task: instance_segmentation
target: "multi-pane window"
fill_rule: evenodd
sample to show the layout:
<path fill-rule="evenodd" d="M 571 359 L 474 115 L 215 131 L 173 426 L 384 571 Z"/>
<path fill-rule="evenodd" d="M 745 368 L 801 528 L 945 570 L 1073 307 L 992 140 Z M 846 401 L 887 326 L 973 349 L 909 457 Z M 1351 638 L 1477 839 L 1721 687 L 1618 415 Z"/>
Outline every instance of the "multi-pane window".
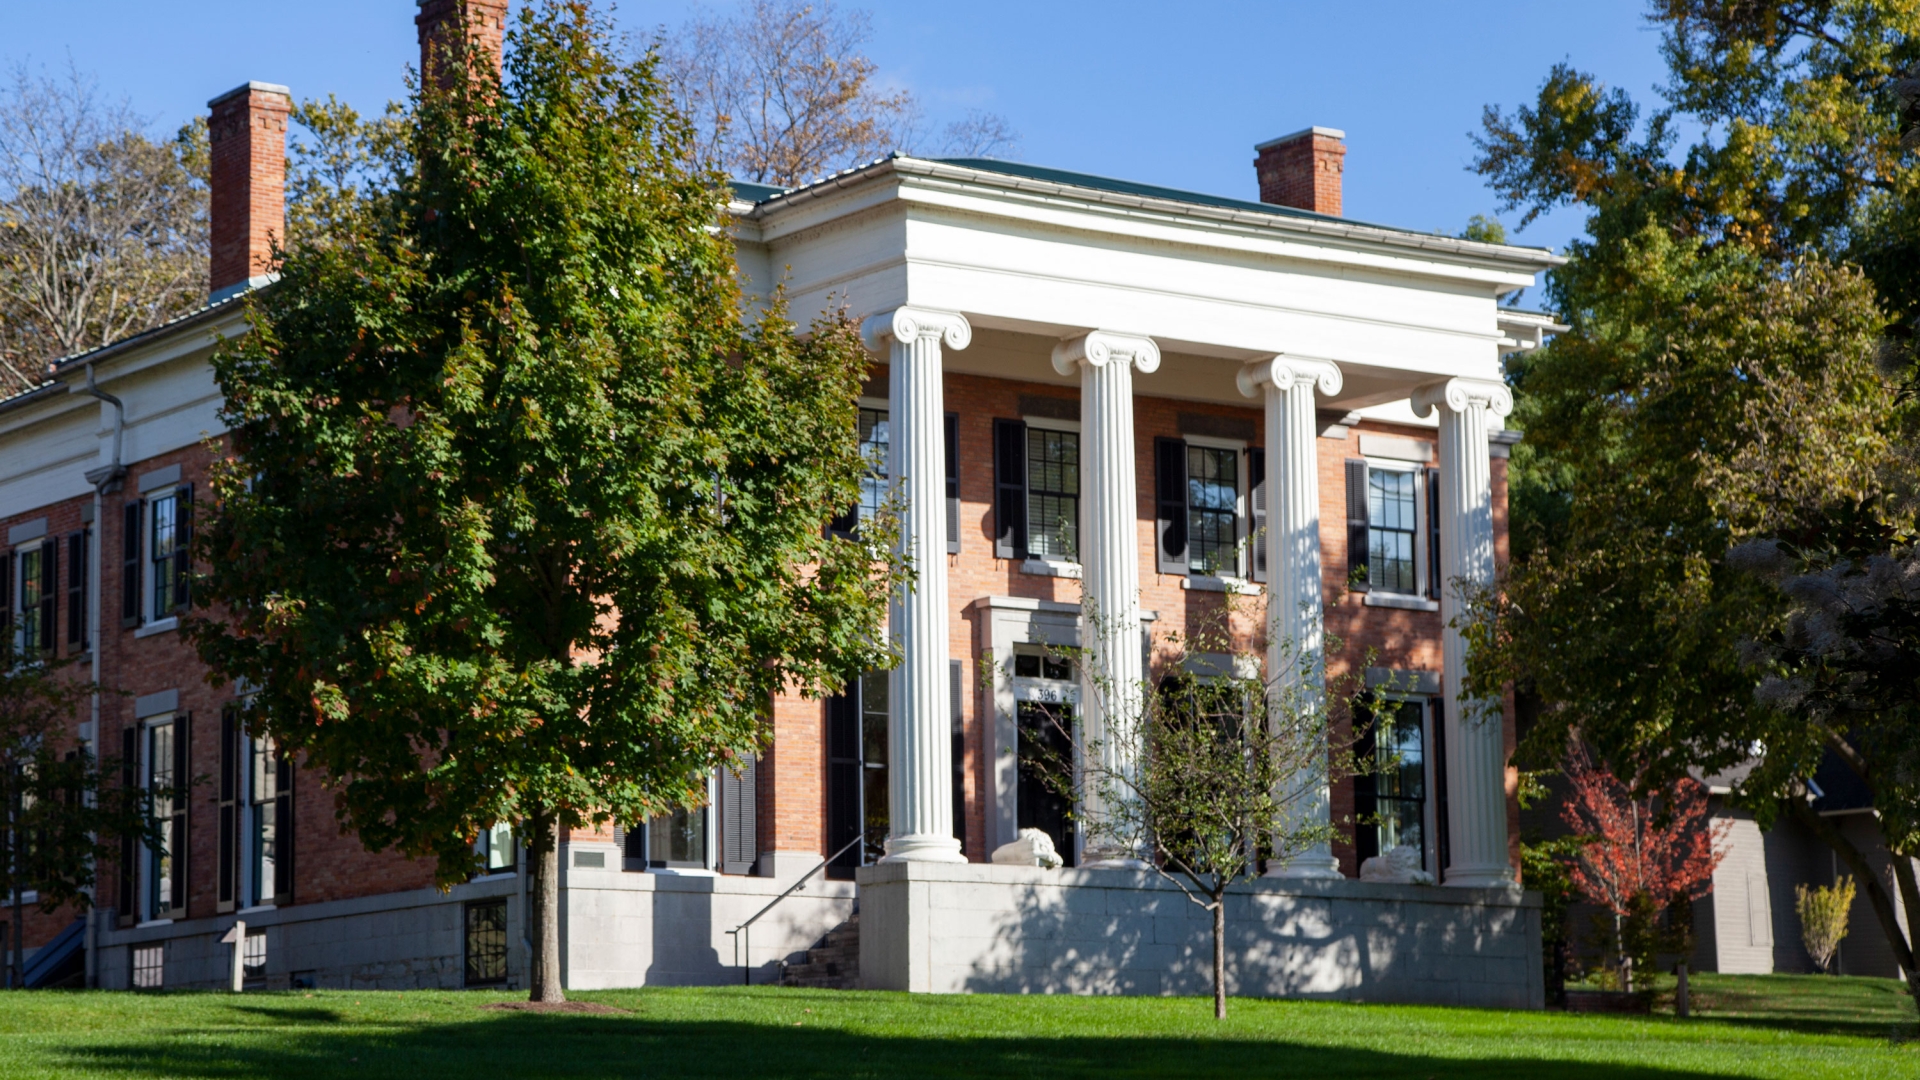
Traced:
<path fill-rule="evenodd" d="M 243 972 L 246 977 L 258 978 L 265 975 L 267 956 L 267 944 L 265 932 L 249 932 L 243 944 Z"/>
<path fill-rule="evenodd" d="M 889 826 L 887 747 L 889 699 L 888 672 L 871 670 L 827 701 L 827 788 L 828 846 L 835 857 L 828 874 L 842 878 L 850 877 L 853 868 L 876 861 L 883 853 Z"/>
<path fill-rule="evenodd" d="M 1016 772 L 1015 813 L 1017 829 L 1035 828 L 1047 833 L 1067 866 L 1075 865 L 1075 834 L 1071 801 L 1060 782 L 1071 776 L 1073 765 L 1073 730 L 1075 715 L 1071 686 L 1074 676 L 1072 661 L 1045 653 L 1022 651 L 1012 658 L 1015 679 L 1037 681 L 1015 685 L 1022 699 L 1016 703 Z"/>
<path fill-rule="evenodd" d="M 174 894 L 174 836 L 171 826 L 175 808 L 175 727 L 171 724 L 158 724 L 147 728 L 147 787 L 151 795 L 153 816 L 159 824 L 159 843 L 148 848 L 147 913 L 155 916 L 171 907 Z"/>
<path fill-rule="evenodd" d="M 271 740 L 253 739 L 249 741 L 249 777 L 251 840 L 250 893 L 248 900 L 250 907 L 274 902 L 280 843 L 278 813 L 278 762 Z"/>
<path fill-rule="evenodd" d="M 136 946 L 132 948 L 132 986 L 136 989 L 159 989 L 163 987 L 164 945 L 155 944 L 147 946 Z"/>
<path fill-rule="evenodd" d="M 495 824 L 481 834 L 476 842 L 476 849 L 481 858 L 486 873 L 498 873 L 516 870 L 518 847 L 515 839 L 513 826 L 509 821 Z"/>
<path fill-rule="evenodd" d="M 175 571 L 175 560 L 185 538 L 180 515 L 183 508 L 177 494 L 153 498 L 150 504 L 150 533 L 148 549 L 151 566 L 150 580 L 152 584 L 152 619 L 166 618 L 184 599 L 179 593 L 181 583 Z"/>
<path fill-rule="evenodd" d="M 1375 468 L 1368 474 L 1368 582 L 1372 587 L 1389 592 L 1412 594 L 1419 592 L 1420 584 L 1416 569 L 1416 543 L 1419 525 L 1416 472 Z"/>
<path fill-rule="evenodd" d="M 1079 496 L 1079 433 L 1029 426 L 1028 431 L 1027 464 L 1028 554 L 1033 557 L 1077 561 Z"/>
<path fill-rule="evenodd" d="M 51 640 L 51 633 L 46 621 L 52 617 L 52 606 L 47 603 L 46 584 L 51 576 L 48 572 L 48 561 L 54 556 L 51 545 L 38 545 L 21 551 L 19 557 L 18 573 L 20 604 L 20 646 L 23 653 L 42 648 L 42 643 Z"/>
<path fill-rule="evenodd" d="M 1384 853 L 1398 846 L 1408 846 L 1425 855 L 1426 759 L 1422 701 L 1413 700 L 1387 703 L 1375 713 L 1372 731 L 1372 782 L 1376 836 L 1375 853 Z"/>
<path fill-rule="evenodd" d="M 701 807 L 696 809 L 676 808 L 670 813 L 652 818 L 648 823 L 648 861 L 650 866 L 658 868 L 704 868 L 708 866 L 707 847 L 707 828 L 708 808 Z"/>
<path fill-rule="evenodd" d="M 1187 452 L 1189 566 L 1192 573 L 1206 575 L 1229 575 L 1237 572 L 1238 474 L 1239 451 L 1208 446 L 1188 445 Z"/>
<path fill-rule="evenodd" d="M 885 502 L 888 494 L 888 459 L 890 440 L 889 413 L 884 409 L 860 407 L 858 420 L 860 453 L 867 463 L 868 471 L 862 482 L 858 514 L 860 520 L 871 520 Z"/>
<path fill-rule="evenodd" d="M 472 986 L 499 984 L 506 981 L 508 942 L 506 899 L 502 898 L 468 903 L 465 908 L 465 985 Z"/>

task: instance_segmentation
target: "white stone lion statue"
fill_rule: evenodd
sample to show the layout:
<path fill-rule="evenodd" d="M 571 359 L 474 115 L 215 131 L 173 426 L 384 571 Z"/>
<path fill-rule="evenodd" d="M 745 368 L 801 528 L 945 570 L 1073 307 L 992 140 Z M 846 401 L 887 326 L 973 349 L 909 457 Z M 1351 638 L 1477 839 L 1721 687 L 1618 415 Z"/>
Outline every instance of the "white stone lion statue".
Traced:
<path fill-rule="evenodd" d="M 1390 849 L 1381 855 L 1366 859 L 1360 867 L 1360 880 L 1369 882 L 1434 885 L 1434 876 L 1420 868 L 1421 852 L 1417 849 L 1404 844 Z"/>
<path fill-rule="evenodd" d="M 997 864 L 1035 866 L 1055 870 L 1063 865 L 1049 834 L 1036 828 L 1024 828 L 1019 831 L 1017 839 L 996 849 L 992 854 L 992 862 Z"/>

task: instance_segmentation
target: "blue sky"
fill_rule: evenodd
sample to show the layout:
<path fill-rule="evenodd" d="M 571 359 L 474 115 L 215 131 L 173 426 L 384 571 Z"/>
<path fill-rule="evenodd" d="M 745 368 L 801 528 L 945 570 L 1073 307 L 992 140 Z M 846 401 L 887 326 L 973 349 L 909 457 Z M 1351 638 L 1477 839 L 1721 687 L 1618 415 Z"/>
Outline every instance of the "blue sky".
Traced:
<path fill-rule="evenodd" d="M 1347 131 L 1346 216 L 1404 227 L 1457 232 L 1474 213 L 1493 213 L 1495 200 L 1467 167 L 1482 106 L 1529 101 L 1551 65 L 1564 58 L 1647 101 L 1663 75 L 1656 34 L 1645 25 L 1641 0 L 1513 5 L 1418 3 L 1054 3 L 1043 0 L 976 0 L 953 4 L 871 1 L 873 27 L 869 51 L 885 79 L 917 94 L 935 127 L 976 107 L 1003 114 L 1023 138 L 1015 157 L 1035 163 L 1238 197 L 1254 198 L 1253 145 L 1315 123 Z M 410 0 L 327 0 L 322 4 L 203 0 L 186 5 L 120 0 L 0 0 L 0 58 L 63 66 L 68 58 L 167 130 L 202 110 L 207 99 L 247 79 L 285 83 L 301 98 L 331 93 L 368 110 L 402 94 L 402 70 L 416 55 Z M 639 34 L 676 26 L 703 4 L 685 0 L 629 0 L 616 9 L 620 23 Z M 1581 215 L 1562 211 L 1513 237 L 1517 242 L 1561 248 L 1580 229 Z"/>

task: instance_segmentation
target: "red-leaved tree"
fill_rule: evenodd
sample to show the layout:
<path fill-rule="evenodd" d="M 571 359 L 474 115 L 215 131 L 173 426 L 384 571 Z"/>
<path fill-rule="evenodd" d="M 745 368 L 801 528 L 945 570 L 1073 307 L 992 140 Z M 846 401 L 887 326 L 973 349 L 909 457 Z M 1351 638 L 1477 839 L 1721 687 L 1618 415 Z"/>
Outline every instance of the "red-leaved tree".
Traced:
<path fill-rule="evenodd" d="M 1721 842 L 1729 823 L 1712 826 L 1708 819 L 1708 789 L 1696 780 L 1684 779 L 1664 790 L 1636 798 L 1634 790 L 1575 748 L 1568 756 L 1567 772 L 1573 795 L 1562 807 L 1563 821 L 1578 834 L 1589 837 L 1570 873 L 1574 883 L 1590 901 L 1605 908 L 1613 917 L 1616 960 L 1623 989 L 1632 990 L 1633 968 L 1630 925 L 1644 921 L 1649 931 L 1671 907 L 1683 907 L 1711 892 L 1713 872 L 1723 854 Z"/>

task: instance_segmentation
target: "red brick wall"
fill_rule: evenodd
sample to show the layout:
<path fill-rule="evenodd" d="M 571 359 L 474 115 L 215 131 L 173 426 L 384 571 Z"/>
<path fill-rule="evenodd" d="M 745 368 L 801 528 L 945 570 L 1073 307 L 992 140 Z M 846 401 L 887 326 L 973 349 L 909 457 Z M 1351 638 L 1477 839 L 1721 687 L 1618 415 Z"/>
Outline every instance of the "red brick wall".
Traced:
<path fill-rule="evenodd" d="M 281 92 L 244 87 L 215 101 L 209 119 L 210 175 L 210 292 L 241 283 L 271 270 L 273 243 L 284 238 L 285 137 L 291 99 Z"/>
<path fill-rule="evenodd" d="M 1261 202 L 1337 216 L 1342 214 L 1342 184 L 1346 149 L 1342 139 L 1308 130 L 1287 141 L 1260 147 L 1255 162 Z"/>

